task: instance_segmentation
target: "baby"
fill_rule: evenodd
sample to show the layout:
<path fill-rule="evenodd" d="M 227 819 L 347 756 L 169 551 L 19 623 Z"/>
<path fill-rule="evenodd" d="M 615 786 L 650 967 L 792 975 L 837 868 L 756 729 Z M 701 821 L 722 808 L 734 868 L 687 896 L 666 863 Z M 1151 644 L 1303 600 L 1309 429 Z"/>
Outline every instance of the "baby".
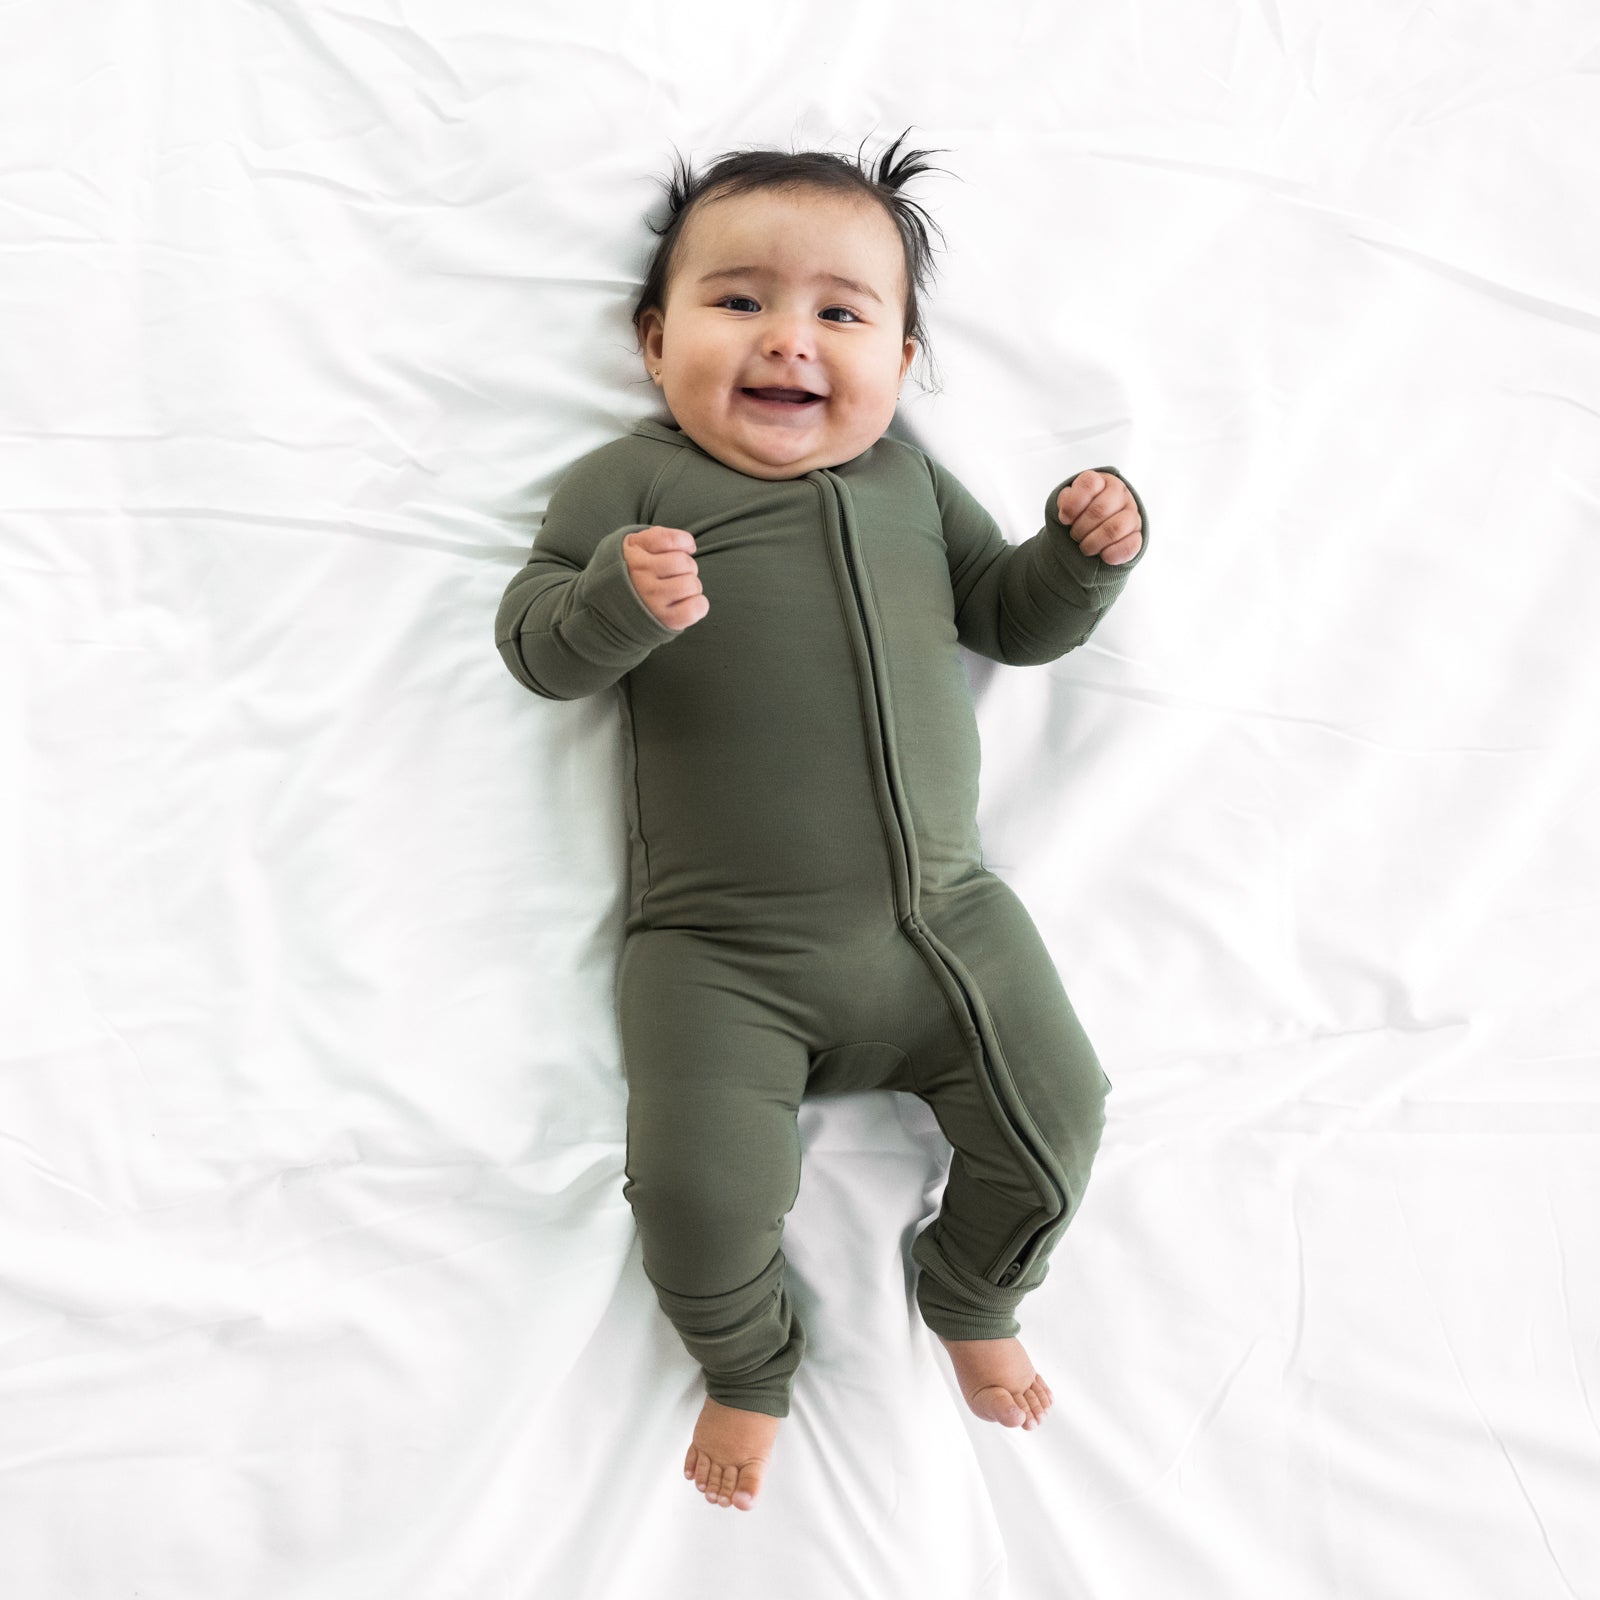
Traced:
<path fill-rule="evenodd" d="M 932 256 L 923 210 L 900 190 L 929 165 L 901 137 L 874 164 L 827 153 L 747 152 L 724 156 L 698 176 L 681 163 L 669 190 L 669 212 L 634 318 L 646 368 L 670 412 L 579 460 L 556 490 L 526 566 L 509 582 L 495 622 L 498 650 L 521 684 L 551 699 L 617 689 L 624 735 L 630 881 L 616 998 L 628 1097 L 625 1193 L 638 1223 L 645 1272 L 707 1387 L 683 1471 L 710 1503 L 749 1509 L 758 1494 L 806 1341 L 785 1289 L 781 1233 L 800 1181 L 797 1113 L 803 1095 L 894 1088 L 927 1102 L 954 1151 L 939 1216 L 914 1241 L 919 1314 L 945 1347 L 971 1411 L 1009 1427 L 1036 1428 L 1052 1398 L 1017 1337 L 1016 1305 L 1045 1279 L 1048 1257 L 1081 1203 L 1110 1088 L 1028 913 L 1007 885 L 984 868 L 976 825 L 980 745 L 959 645 L 1011 665 L 1050 662 L 1089 638 L 1144 545 L 1143 505 L 1111 468 L 1082 471 L 1049 493 L 1042 531 L 1016 547 L 948 471 L 886 432 L 922 334 L 917 302 Z"/>

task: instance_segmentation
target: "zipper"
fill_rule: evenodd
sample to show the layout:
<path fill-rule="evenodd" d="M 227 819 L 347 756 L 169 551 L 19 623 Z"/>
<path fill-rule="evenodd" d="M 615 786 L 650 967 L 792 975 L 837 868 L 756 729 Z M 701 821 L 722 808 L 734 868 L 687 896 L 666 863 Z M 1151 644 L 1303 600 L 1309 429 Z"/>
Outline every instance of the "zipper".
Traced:
<path fill-rule="evenodd" d="M 876 713 L 876 745 L 882 789 L 889 799 L 886 813 L 880 800 L 880 816 L 896 873 L 904 873 L 906 911 L 899 913 L 900 926 L 945 985 L 960 995 L 984 1071 L 1012 1134 L 1028 1153 L 1047 1185 L 1054 1218 L 1040 1228 L 1024 1223 L 986 1270 L 984 1277 L 1002 1288 L 1010 1285 L 1027 1269 L 1039 1245 L 1066 1213 L 1066 1201 L 1047 1163 L 1027 1134 L 1007 1112 L 998 1072 L 984 1043 L 975 1003 L 957 974 L 941 958 L 917 909 L 918 868 L 908 810 L 896 782 L 886 726 L 887 688 L 877 655 L 849 520 L 846 515 L 847 496 L 843 485 L 824 468 L 818 475 L 832 488 L 844 568 L 865 644 L 866 670 Z M 827 526 L 827 491 L 819 480 L 817 486 Z"/>

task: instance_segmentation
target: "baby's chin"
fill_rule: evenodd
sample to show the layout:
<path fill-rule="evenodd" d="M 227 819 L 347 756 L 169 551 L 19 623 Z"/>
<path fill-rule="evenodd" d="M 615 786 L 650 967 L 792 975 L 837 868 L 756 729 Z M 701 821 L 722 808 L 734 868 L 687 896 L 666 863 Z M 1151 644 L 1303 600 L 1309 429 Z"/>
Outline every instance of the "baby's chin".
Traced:
<path fill-rule="evenodd" d="M 800 478 L 813 471 L 834 468 L 860 456 L 882 437 L 882 432 L 860 441 L 837 441 L 831 446 L 784 460 L 776 451 L 771 456 L 752 453 L 737 442 L 698 433 L 677 422 L 677 427 L 707 454 L 722 464 L 745 475 L 768 481 L 782 481 Z"/>

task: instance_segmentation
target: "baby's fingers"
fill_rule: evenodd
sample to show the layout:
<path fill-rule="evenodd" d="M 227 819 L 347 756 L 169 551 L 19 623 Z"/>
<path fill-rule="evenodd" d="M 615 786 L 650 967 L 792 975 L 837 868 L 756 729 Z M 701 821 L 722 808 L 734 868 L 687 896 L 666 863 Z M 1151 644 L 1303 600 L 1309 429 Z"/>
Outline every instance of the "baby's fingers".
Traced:
<path fill-rule="evenodd" d="M 687 530 L 657 526 L 653 526 L 624 536 L 623 544 L 625 549 L 630 546 L 653 554 L 662 554 L 672 551 L 684 551 L 692 554 L 696 548 L 695 540 Z"/>
<path fill-rule="evenodd" d="M 696 547 L 693 536 L 685 530 L 654 526 L 627 534 L 622 541 L 624 560 L 633 588 L 646 608 L 661 624 L 679 632 L 703 619 L 709 610 L 709 602 L 704 596 L 692 552 Z"/>
<path fill-rule="evenodd" d="M 1057 514 L 1060 521 L 1068 525 L 1073 524 L 1094 498 L 1105 488 L 1107 480 L 1103 474 L 1093 470 L 1087 470 L 1077 475 L 1071 484 L 1061 491 L 1057 500 Z"/>
<path fill-rule="evenodd" d="M 653 527 L 627 535 L 623 541 L 624 560 L 636 582 L 652 583 L 660 579 L 692 575 L 699 569 L 691 552 L 696 548 L 694 538 L 685 530 Z"/>
<path fill-rule="evenodd" d="M 1142 545 L 1142 533 L 1135 532 L 1118 539 L 1099 552 L 1100 557 L 1106 564 L 1116 566 L 1132 560 L 1138 553 Z"/>
<path fill-rule="evenodd" d="M 646 583 L 644 596 L 646 604 L 664 625 L 679 631 L 703 619 L 709 610 L 709 602 L 704 596 L 701 583 L 697 576 L 689 574 L 666 578 L 656 577 Z"/>
<path fill-rule="evenodd" d="M 1129 505 L 1104 518 L 1099 517 L 1098 501 L 1069 531 L 1085 555 L 1099 555 L 1115 564 L 1131 559 L 1142 539 L 1142 523 L 1136 508 Z M 1110 553 L 1114 550 L 1119 551 L 1113 560 Z"/>
<path fill-rule="evenodd" d="M 658 579 L 698 573 L 698 565 L 692 556 L 676 550 L 661 554 L 650 555 L 639 564 Z"/>
<path fill-rule="evenodd" d="M 684 598 L 671 602 L 664 607 L 665 614 L 663 618 L 665 625 L 680 632 L 703 619 L 709 613 L 709 602 L 700 591 Z"/>

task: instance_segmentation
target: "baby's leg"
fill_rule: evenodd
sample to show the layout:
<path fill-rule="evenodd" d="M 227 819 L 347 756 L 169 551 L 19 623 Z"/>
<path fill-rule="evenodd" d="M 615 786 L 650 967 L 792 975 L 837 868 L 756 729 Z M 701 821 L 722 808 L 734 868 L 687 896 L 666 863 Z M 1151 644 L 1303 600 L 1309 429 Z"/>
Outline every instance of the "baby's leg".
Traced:
<path fill-rule="evenodd" d="M 1023 1296 L 1044 1281 L 1051 1252 L 1078 1210 L 1102 1133 L 1107 1082 L 1037 931 L 1011 889 L 990 877 L 924 908 L 962 1023 L 950 1031 L 946 1049 L 917 1058 L 917 1090 L 932 1108 L 955 1153 L 940 1215 L 912 1246 L 921 1271 L 916 1292 L 923 1319 L 949 1349 L 973 1411 L 1010 1424 L 1034 1425 L 1049 1406 L 1049 1392 L 1021 1350 L 1014 1313 Z M 1019 1398 L 1014 1406 L 997 1392 L 1000 1387 Z"/>
<path fill-rule="evenodd" d="M 623 1189 L 638 1223 L 646 1274 L 687 1350 L 702 1365 L 708 1397 L 685 1461 L 685 1472 L 711 1502 L 748 1509 L 758 1490 L 806 1341 L 784 1286 L 783 1222 L 799 1191 L 800 1151 L 796 1119 L 809 1065 L 806 1046 L 784 1028 L 729 949 L 717 941 L 679 930 L 652 930 L 630 936 L 618 971 L 618 1010 L 628 1089 L 627 1180 Z"/>

